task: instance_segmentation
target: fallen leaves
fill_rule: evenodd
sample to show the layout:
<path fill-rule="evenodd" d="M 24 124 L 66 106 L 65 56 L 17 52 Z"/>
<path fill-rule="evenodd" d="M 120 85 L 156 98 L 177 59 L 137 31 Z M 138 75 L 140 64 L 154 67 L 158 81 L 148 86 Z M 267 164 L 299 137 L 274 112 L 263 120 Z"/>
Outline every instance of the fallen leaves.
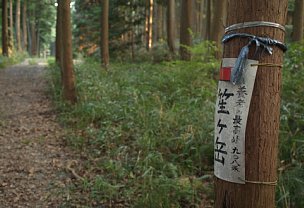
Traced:
<path fill-rule="evenodd" d="M 0 71 L 0 86 L 2 90 L 0 94 L 0 199 L 0 207 L 20 208 L 29 207 L 57 207 L 66 197 L 59 194 L 67 185 L 71 180 L 65 172 L 65 165 L 69 159 L 63 148 L 60 139 L 64 133 L 56 121 L 56 115 L 51 103 L 46 94 L 47 84 L 42 78 L 44 71 L 43 67 L 22 65 L 12 67 L 9 69 Z"/>

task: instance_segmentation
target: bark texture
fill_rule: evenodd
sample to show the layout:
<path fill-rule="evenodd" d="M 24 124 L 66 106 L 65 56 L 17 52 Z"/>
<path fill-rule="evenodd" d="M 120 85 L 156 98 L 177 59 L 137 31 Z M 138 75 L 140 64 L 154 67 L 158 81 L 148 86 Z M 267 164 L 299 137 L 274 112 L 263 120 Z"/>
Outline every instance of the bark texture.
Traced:
<path fill-rule="evenodd" d="M 102 64 L 107 68 L 109 64 L 109 25 L 108 21 L 109 15 L 109 0 L 104 0 L 102 4 L 102 10 L 101 29 L 101 52 Z"/>
<path fill-rule="evenodd" d="M 17 50 L 20 51 L 22 50 L 21 41 L 21 34 L 20 19 L 20 14 L 21 4 L 20 0 L 17 0 L 16 3 L 16 17 L 15 21 L 16 25 L 16 42 Z"/>
<path fill-rule="evenodd" d="M 27 1 L 25 0 L 23 1 L 22 16 L 22 29 L 23 33 L 22 31 L 23 37 L 22 35 L 23 41 L 22 40 L 23 45 L 23 50 L 27 50 L 28 43 L 27 26 Z"/>
<path fill-rule="evenodd" d="M 193 5 L 194 1 L 192 0 L 182 0 L 181 13 L 181 20 L 180 39 L 180 55 L 182 60 L 187 60 L 188 62 L 191 58 L 191 53 L 187 47 L 190 47 L 192 44 L 192 39 L 191 32 L 193 28 Z"/>
<path fill-rule="evenodd" d="M 175 53 L 175 26 L 174 28 L 175 22 L 175 0 L 168 0 L 167 18 L 167 41 L 170 52 L 173 54 Z"/>
<path fill-rule="evenodd" d="M 292 41 L 298 42 L 296 41 L 301 41 L 303 40 L 303 36 L 304 18 L 304 0 L 296 0 L 295 3 L 295 8 L 293 18 L 293 26 Z"/>
<path fill-rule="evenodd" d="M 7 4 L 7 0 L 2 0 L 2 52 L 3 56 L 8 56 L 8 17 Z"/>
<path fill-rule="evenodd" d="M 158 3 L 157 6 L 157 39 L 158 41 L 163 39 L 163 8 L 162 4 Z"/>
<path fill-rule="evenodd" d="M 211 22 L 212 16 L 211 18 L 212 13 L 211 10 L 212 6 L 211 4 L 211 0 L 206 0 L 206 23 L 205 34 L 205 38 L 206 40 L 210 40 L 211 32 Z"/>
<path fill-rule="evenodd" d="M 148 51 L 152 48 L 153 36 L 152 37 L 153 33 L 153 4 L 154 4 L 153 0 L 146 0 L 146 48 Z"/>
<path fill-rule="evenodd" d="M 31 30 L 31 54 L 32 56 L 36 56 L 37 54 L 37 33 L 35 21 L 31 21 L 30 25 L 31 29 L 30 32 Z M 31 16 L 35 17 L 35 13 Z"/>
<path fill-rule="evenodd" d="M 8 42 L 8 46 L 11 51 L 13 50 L 14 46 L 14 23 L 13 19 L 14 21 L 13 14 L 13 0 L 10 0 L 9 3 L 9 21 L 8 38 L 9 38 Z"/>
<path fill-rule="evenodd" d="M 214 0 L 214 12 L 212 28 L 210 38 L 210 40 L 215 42 L 218 49 L 221 49 L 221 39 L 223 35 L 224 31 L 225 19 L 224 15 L 226 10 L 227 0 Z M 219 53 L 215 55 L 219 58 L 220 57 L 220 53 Z"/>
<path fill-rule="evenodd" d="M 245 157 L 246 165 L 246 180 L 253 181 L 272 182 L 277 180 L 277 161 L 278 145 L 280 98 L 281 82 L 281 67 L 265 67 L 259 66 L 256 79 L 249 112 L 246 133 L 246 145 L 245 143 L 246 153 Z M 215 208 L 257 208 L 275 208 L 275 186 L 247 183 L 243 185 L 228 182 L 215 178 Z M 228 0 L 228 10 L 227 25 L 243 22 L 254 21 L 263 21 L 276 22 L 284 25 L 287 14 L 287 0 L 283 0 L 279 3 L 274 0 L 267 1 L 261 0 Z M 273 38 L 284 42 L 285 33 L 279 29 L 268 27 L 257 27 L 253 28 L 241 29 L 232 32 L 245 32 L 255 35 Z M 224 45 L 224 57 L 231 58 L 237 57 L 240 51 L 241 47 L 248 43 L 248 40 L 240 39 L 234 39 Z M 274 47 L 273 55 L 263 54 L 259 63 L 266 63 L 283 64 L 283 52 L 276 47 Z M 254 52 L 254 47 L 248 57 L 252 59 Z"/>
<path fill-rule="evenodd" d="M 70 0 L 66 0 L 64 1 L 60 1 L 59 5 L 62 6 L 62 15 L 62 25 L 61 23 L 62 31 L 61 37 L 62 39 L 62 64 L 63 70 L 62 68 L 63 74 L 63 89 L 64 93 L 63 93 L 65 100 L 72 104 L 76 103 L 77 99 L 76 100 L 75 79 L 74 71 L 73 67 L 72 46 L 72 38 L 71 23 L 70 4 Z"/>
<path fill-rule="evenodd" d="M 61 29 L 62 29 L 61 22 L 62 24 L 61 8 L 59 4 L 57 7 L 56 24 L 56 39 L 55 48 L 56 52 L 55 53 L 55 58 L 56 62 L 60 67 L 61 63 L 61 59 L 62 53 L 61 55 L 62 50 L 62 46 L 61 37 L 62 32 Z"/>

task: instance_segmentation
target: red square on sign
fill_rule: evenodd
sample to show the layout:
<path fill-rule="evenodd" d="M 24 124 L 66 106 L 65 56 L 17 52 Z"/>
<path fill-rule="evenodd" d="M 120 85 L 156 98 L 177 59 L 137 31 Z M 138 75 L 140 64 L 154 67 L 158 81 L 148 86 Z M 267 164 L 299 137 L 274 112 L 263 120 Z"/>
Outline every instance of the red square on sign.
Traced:
<path fill-rule="evenodd" d="M 230 78 L 232 67 L 221 67 L 220 72 L 220 81 L 230 81 Z"/>

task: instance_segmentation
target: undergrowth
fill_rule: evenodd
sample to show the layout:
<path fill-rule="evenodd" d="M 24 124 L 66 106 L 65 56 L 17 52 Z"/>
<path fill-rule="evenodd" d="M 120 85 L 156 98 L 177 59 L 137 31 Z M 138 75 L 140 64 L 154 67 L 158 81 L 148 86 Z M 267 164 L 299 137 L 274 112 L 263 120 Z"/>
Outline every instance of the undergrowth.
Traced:
<path fill-rule="evenodd" d="M 0 68 L 5 68 L 11 65 L 17 64 L 22 62 L 26 57 L 28 55 L 25 53 L 16 52 L 14 53 L 10 56 L 9 57 L 5 56 L 0 56 Z"/>
<path fill-rule="evenodd" d="M 60 122 L 70 130 L 65 139 L 67 143 L 77 151 L 84 161 L 75 169 L 82 175 L 83 179 L 74 182 L 66 191 L 69 196 L 63 207 L 72 207 L 76 205 L 82 205 L 86 207 L 149 207 L 153 208 L 164 207 L 212 207 L 213 189 L 212 185 L 214 110 L 215 96 L 217 84 L 214 78 L 214 70 L 218 69 L 219 63 L 208 56 L 208 62 L 203 59 L 195 59 L 191 62 L 172 61 L 153 64 L 146 62 L 133 64 L 128 62 L 120 63 L 112 63 L 108 72 L 102 70 L 97 62 L 88 59 L 83 63 L 75 67 L 76 72 L 79 103 L 73 107 L 66 104 L 61 100 L 60 79 L 60 72 L 55 66 L 51 67 L 52 79 L 51 85 L 56 104 L 60 111 Z M 278 170 L 279 180 L 277 188 L 277 207 L 304 207 L 304 173 L 303 169 L 304 147 L 304 104 L 302 79 L 304 72 L 302 58 L 304 54 L 303 46 L 297 45 L 292 45 L 285 59 L 285 66 L 283 72 L 283 82 L 280 137 L 280 162 Z"/>
<path fill-rule="evenodd" d="M 277 203 L 278 207 L 291 208 L 304 207 L 304 96 L 303 98 L 304 90 L 303 82 L 304 72 L 304 66 L 303 62 L 304 52 L 304 48 L 303 44 L 293 44 L 289 46 L 289 50 L 286 55 L 283 73 L 283 88 L 282 95 L 281 116 L 280 139 L 280 157 L 281 163 L 279 169 L 279 183 L 277 189 Z"/>
<path fill-rule="evenodd" d="M 80 203 L 89 206 L 104 205 L 102 206 L 123 207 L 199 207 L 206 203 L 203 199 L 212 196 L 212 189 L 210 181 L 212 177 L 213 145 L 213 112 L 216 87 L 216 83 L 213 79 L 213 71 L 219 67 L 216 62 L 205 64 L 197 62 L 193 63 L 176 61 L 157 64 L 144 63 L 138 64 L 127 63 L 123 64 L 113 63 L 109 71 L 102 71 L 97 62 L 87 60 L 82 64 L 76 66 L 77 84 L 79 102 L 74 108 L 65 104 L 60 100 L 61 95 L 59 87 L 59 70 L 53 70 L 53 90 L 57 104 L 61 111 L 61 122 L 71 128 L 76 128 L 79 133 L 69 135 L 66 140 L 71 146 L 92 158 L 83 168 L 87 175 L 83 181 L 70 188 L 79 193 L 72 196 L 67 204 Z"/>

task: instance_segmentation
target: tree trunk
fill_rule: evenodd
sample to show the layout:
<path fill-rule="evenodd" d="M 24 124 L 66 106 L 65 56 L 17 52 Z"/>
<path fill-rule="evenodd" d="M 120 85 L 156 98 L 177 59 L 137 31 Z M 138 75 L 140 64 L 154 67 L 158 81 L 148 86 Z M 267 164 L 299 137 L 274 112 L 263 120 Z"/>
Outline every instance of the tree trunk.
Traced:
<path fill-rule="evenodd" d="M 206 40 L 210 40 L 211 32 L 211 21 L 212 17 L 211 19 L 212 14 L 211 10 L 212 10 L 211 0 L 206 0 L 206 22 L 205 37 Z"/>
<path fill-rule="evenodd" d="M 190 47 L 192 44 L 192 40 L 191 33 L 193 26 L 193 14 L 192 12 L 194 0 L 182 0 L 181 13 L 181 17 L 183 17 L 181 20 L 180 39 L 180 55 L 182 60 L 184 60 L 189 61 L 191 58 L 191 53 L 187 47 Z"/>
<path fill-rule="evenodd" d="M 158 3 L 157 6 L 157 38 L 158 42 L 159 40 L 163 40 L 163 8 L 162 4 Z"/>
<path fill-rule="evenodd" d="M 9 55 L 8 52 L 8 19 L 7 4 L 7 0 L 2 0 L 2 52 L 3 56 L 7 56 Z"/>
<path fill-rule="evenodd" d="M 135 20 L 134 19 L 133 10 L 136 14 L 137 11 L 135 7 L 134 6 L 134 1 L 131 1 L 131 12 L 132 10 L 131 17 L 132 22 L 131 29 L 131 58 L 133 62 L 135 59 L 135 41 L 136 29 L 136 25 L 134 23 Z"/>
<path fill-rule="evenodd" d="M 62 32 L 62 27 L 61 25 L 62 21 L 61 8 L 58 4 L 57 6 L 56 23 L 56 31 L 55 50 L 56 50 L 55 54 L 55 58 L 56 62 L 60 67 L 62 72 L 61 64 L 62 50 L 61 48 L 62 44 L 62 40 L 61 36 Z M 61 72 L 62 78 L 63 76 Z"/>
<path fill-rule="evenodd" d="M 152 34 L 153 36 L 153 0 L 146 0 L 146 21 L 145 25 L 146 29 L 146 48 L 148 52 L 152 47 L 152 43 L 153 39 Z"/>
<path fill-rule="evenodd" d="M 27 24 L 28 41 L 28 51 L 31 56 L 32 44 L 32 40 L 31 35 L 32 37 L 31 32 L 31 22 L 29 17 L 26 22 Z M 28 15 L 30 18 L 32 14 L 30 13 L 28 13 Z"/>
<path fill-rule="evenodd" d="M 37 25 L 36 41 L 36 49 L 38 57 L 40 58 L 40 51 L 41 53 L 40 48 L 41 50 L 40 45 L 40 30 L 39 21 Z"/>
<path fill-rule="evenodd" d="M 37 44 L 36 31 L 37 33 L 36 28 L 35 21 L 31 21 L 30 23 L 31 29 L 31 54 L 32 56 L 36 56 L 37 54 Z M 32 16 L 35 17 L 35 15 Z"/>
<path fill-rule="evenodd" d="M 258 68 L 248 116 L 246 132 L 245 157 L 245 176 L 247 181 L 272 182 L 277 181 L 277 162 L 278 144 L 279 126 L 280 120 L 279 116 L 280 106 L 281 74 L 282 69 L 279 67 L 271 67 L 259 66 Z M 216 178 L 215 179 L 215 208 L 258 208 L 275 208 L 275 186 L 246 182 L 246 184 L 240 184 L 232 183 Z M 228 0 L 228 9 L 227 26 L 238 23 L 253 21 L 264 21 L 275 22 L 284 25 L 287 14 L 287 0 L 283 0 L 279 2 L 275 0 Z M 282 30 L 270 27 L 253 27 L 232 31 L 235 32 L 243 32 L 259 36 L 269 37 L 283 42 L 285 34 Z M 225 44 L 223 57 L 228 58 L 234 58 L 238 56 L 241 48 L 247 44 L 249 40 L 236 38 Z M 274 46 L 273 56 L 263 53 L 259 61 L 261 63 L 283 64 L 283 51 Z M 253 47 L 248 59 L 253 59 L 255 49 Z"/>
<path fill-rule="evenodd" d="M 175 22 L 175 0 L 168 0 L 167 17 L 167 40 L 169 49 L 172 54 L 176 53 L 175 52 L 175 26 L 174 28 Z"/>
<path fill-rule="evenodd" d="M 295 2 L 295 6 L 293 18 L 293 26 L 292 41 L 298 42 L 303 40 L 303 32 L 304 22 L 304 0 L 296 0 Z"/>
<path fill-rule="evenodd" d="M 152 10 L 153 9 L 152 28 L 152 42 L 153 44 L 157 43 L 158 37 L 157 38 L 158 20 L 159 16 L 158 15 L 159 11 L 158 10 L 158 5 L 155 1 L 153 5 L 153 6 Z"/>
<path fill-rule="evenodd" d="M 62 62 L 63 70 L 62 68 L 63 74 L 63 95 L 65 100 L 72 104 L 76 103 L 77 100 L 76 95 L 75 82 L 75 78 L 73 66 L 72 45 L 72 38 L 71 23 L 70 4 L 70 0 L 67 0 L 63 1 L 58 1 L 59 5 L 62 9 L 61 11 L 62 19 L 61 29 L 62 33 L 61 35 L 62 41 Z"/>
<path fill-rule="evenodd" d="M 103 9 L 102 11 L 101 28 L 101 55 L 102 63 L 105 68 L 107 68 L 109 64 L 109 25 L 108 21 L 109 15 L 109 0 L 104 0 L 102 5 Z"/>
<path fill-rule="evenodd" d="M 16 38 L 17 50 L 20 51 L 22 50 L 21 43 L 21 35 L 20 20 L 20 0 L 17 0 L 16 7 L 16 17 L 15 21 L 16 25 Z"/>
<path fill-rule="evenodd" d="M 204 36 L 204 20 L 205 16 L 204 18 L 205 15 L 204 10 L 205 0 L 200 0 L 199 3 L 199 8 L 197 8 L 199 12 L 199 16 L 198 21 L 199 29 L 198 34 L 199 32 L 199 37 L 203 38 Z"/>
<path fill-rule="evenodd" d="M 9 23 L 8 36 L 9 40 L 8 41 L 8 45 L 9 49 L 13 50 L 14 46 L 14 28 L 13 24 L 14 26 L 13 15 L 13 0 L 10 0 L 9 9 Z"/>
<path fill-rule="evenodd" d="M 27 38 L 28 40 L 27 29 L 27 13 L 26 15 L 27 11 L 27 4 L 26 0 L 24 0 L 23 4 L 22 17 L 22 27 L 23 33 L 22 31 L 23 35 L 23 50 L 25 50 L 26 52 L 27 48 L 28 42 Z"/>
<path fill-rule="evenodd" d="M 220 58 L 220 53 L 222 45 L 221 43 L 221 39 L 224 32 L 224 24 L 225 26 L 224 18 L 225 10 L 226 10 L 227 0 L 215 0 L 214 3 L 214 14 L 216 14 L 217 15 L 213 15 L 213 21 L 211 33 L 210 38 L 211 41 L 214 41 L 219 51 L 216 55 L 217 58 Z"/>

